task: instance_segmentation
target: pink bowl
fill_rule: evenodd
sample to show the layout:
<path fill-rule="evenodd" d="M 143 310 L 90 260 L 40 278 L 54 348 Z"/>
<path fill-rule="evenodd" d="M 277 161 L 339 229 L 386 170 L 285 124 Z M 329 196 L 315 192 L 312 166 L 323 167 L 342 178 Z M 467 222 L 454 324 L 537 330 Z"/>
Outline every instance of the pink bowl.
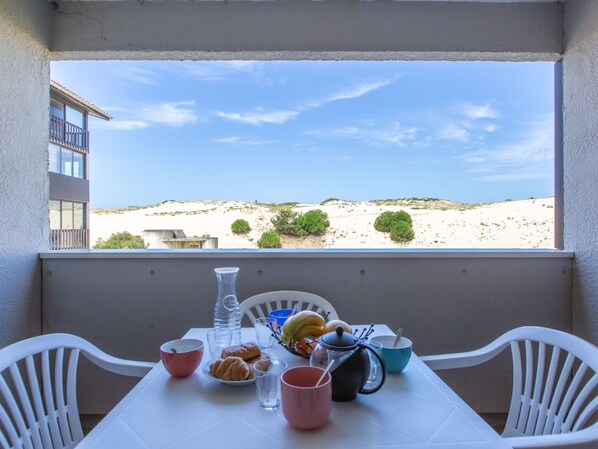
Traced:
<path fill-rule="evenodd" d="M 327 422 L 331 413 L 332 401 L 331 375 L 327 373 L 320 385 L 314 387 L 324 370 L 318 367 L 301 366 L 288 369 L 281 375 L 281 394 L 283 415 L 290 425 L 299 429 L 314 429 L 321 426 Z"/>
<path fill-rule="evenodd" d="M 201 340 L 189 339 L 180 339 L 164 343 L 160 348 L 160 357 L 166 370 L 174 377 L 187 377 L 194 373 L 201 362 L 204 350 L 204 345 Z"/>

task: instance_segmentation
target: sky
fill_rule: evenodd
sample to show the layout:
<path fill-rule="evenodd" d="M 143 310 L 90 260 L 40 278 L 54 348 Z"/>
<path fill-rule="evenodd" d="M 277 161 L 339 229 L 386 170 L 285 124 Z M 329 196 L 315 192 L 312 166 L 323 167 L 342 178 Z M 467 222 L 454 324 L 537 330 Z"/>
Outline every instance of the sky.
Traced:
<path fill-rule="evenodd" d="M 553 63 L 311 61 L 58 61 L 51 64 L 51 77 L 112 115 L 112 121 L 90 118 L 90 191 L 92 208 L 155 204 L 167 200 L 239 200 L 264 203 L 300 202 L 318 203 L 330 197 L 356 201 L 413 197 L 432 197 L 471 203 L 552 196 L 554 191 Z"/>

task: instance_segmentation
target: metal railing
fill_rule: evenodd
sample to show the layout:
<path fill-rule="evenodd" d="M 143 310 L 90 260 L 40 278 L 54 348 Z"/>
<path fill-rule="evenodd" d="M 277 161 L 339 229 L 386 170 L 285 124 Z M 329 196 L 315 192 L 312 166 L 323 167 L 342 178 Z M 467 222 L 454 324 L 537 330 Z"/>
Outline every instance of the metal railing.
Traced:
<path fill-rule="evenodd" d="M 77 249 L 89 249 L 89 229 L 50 229 L 50 250 Z"/>
<path fill-rule="evenodd" d="M 63 145 L 72 147 L 76 149 L 88 151 L 89 149 L 89 131 L 72 124 L 59 117 L 50 114 L 50 138 L 56 142 Z"/>

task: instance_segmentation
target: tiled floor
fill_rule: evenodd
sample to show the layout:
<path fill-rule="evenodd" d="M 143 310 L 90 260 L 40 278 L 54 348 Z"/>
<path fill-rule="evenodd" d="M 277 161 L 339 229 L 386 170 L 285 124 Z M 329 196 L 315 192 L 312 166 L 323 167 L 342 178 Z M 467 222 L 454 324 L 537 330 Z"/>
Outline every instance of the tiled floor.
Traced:
<path fill-rule="evenodd" d="M 80 416 L 83 432 L 86 436 L 106 415 L 100 414 L 82 414 Z"/>
<path fill-rule="evenodd" d="M 500 434 L 503 432 L 504 428 L 507 418 L 507 413 L 480 413 L 480 415 L 496 432 Z"/>

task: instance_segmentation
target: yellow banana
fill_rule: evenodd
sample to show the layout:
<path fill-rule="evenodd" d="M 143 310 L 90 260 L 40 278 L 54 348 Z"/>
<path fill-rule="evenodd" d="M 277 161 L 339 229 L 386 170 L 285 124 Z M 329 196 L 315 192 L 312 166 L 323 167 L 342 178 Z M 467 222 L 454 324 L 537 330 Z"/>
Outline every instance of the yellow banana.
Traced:
<path fill-rule="evenodd" d="M 310 311 L 302 311 L 286 319 L 281 336 L 281 340 L 287 344 L 287 346 L 292 347 L 296 341 L 307 336 L 312 336 L 316 337 L 322 335 L 325 322 L 324 318 L 316 312 Z"/>
<path fill-rule="evenodd" d="M 325 329 L 321 326 L 313 325 L 308 325 L 301 327 L 298 331 L 294 336 L 294 340 L 297 341 L 303 338 L 309 337 L 316 338 L 322 335 Z"/>

